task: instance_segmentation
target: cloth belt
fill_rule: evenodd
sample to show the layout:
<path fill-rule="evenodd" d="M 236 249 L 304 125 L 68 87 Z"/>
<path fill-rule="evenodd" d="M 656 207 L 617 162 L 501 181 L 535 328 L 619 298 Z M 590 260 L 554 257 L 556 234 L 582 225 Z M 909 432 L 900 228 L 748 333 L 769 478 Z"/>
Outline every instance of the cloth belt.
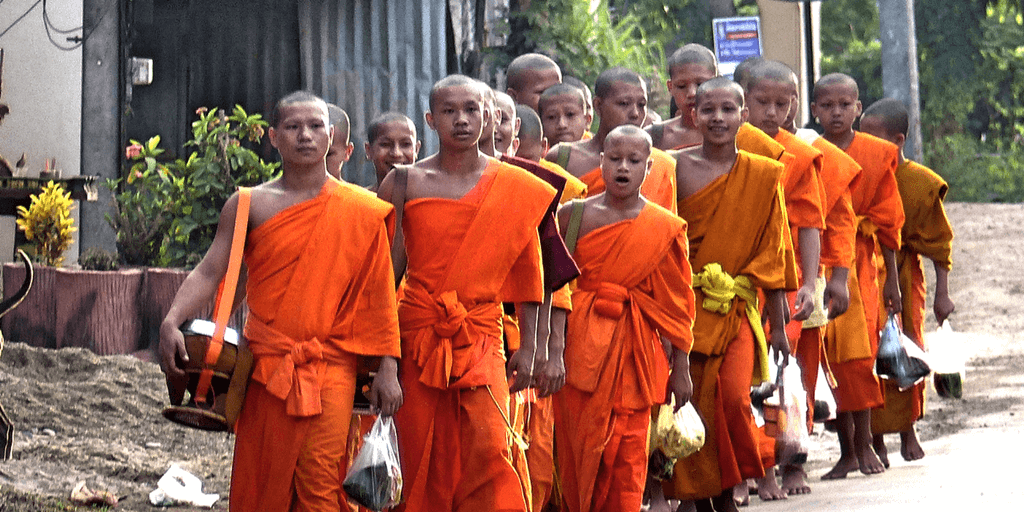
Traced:
<path fill-rule="evenodd" d="M 857 228 L 858 234 L 868 237 L 874 236 L 878 232 L 879 228 L 877 226 L 869 217 L 863 215 L 859 215 L 856 217 L 857 223 Z"/>
<path fill-rule="evenodd" d="M 417 342 L 412 345 L 412 356 L 422 372 L 420 380 L 426 385 L 440 389 L 448 389 L 453 382 L 464 375 L 474 364 L 472 350 L 480 336 L 471 337 L 467 326 L 500 339 L 502 310 L 499 302 L 481 302 L 467 309 L 459 300 L 455 291 L 449 291 L 433 297 L 424 289 L 414 286 L 407 286 L 401 304 L 401 328 L 403 332 L 431 327 L 434 335 L 415 335 Z"/>
<path fill-rule="evenodd" d="M 317 338 L 298 341 L 278 331 L 255 318 L 250 316 L 245 325 L 245 336 L 250 342 L 249 346 L 256 360 L 257 368 L 269 364 L 271 368 L 269 375 L 263 383 L 270 394 L 286 402 L 286 412 L 292 416 L 304 417 L 321 414 L 321 374 L 331 356 L 325 353 L 324 344 Z"/>
<path fill-rule="evenodd" d="M 724 315 L 730 311 L 734 300 L 738 298 L 746 302 L 745 313 L 754 334 L 757 361 L 754 367 L 752 382 L 756 385 L 769 380 L 768 353 L 767 343 L 757 302 L 757 293 L 749 277 L 741 275 L 734 278 L 724 271 L 719 263 L 707 263 L 699 273 L 693 275 L 693 289 L 701 288 L 705 296 L 701 305 L 705 310 Z"/>

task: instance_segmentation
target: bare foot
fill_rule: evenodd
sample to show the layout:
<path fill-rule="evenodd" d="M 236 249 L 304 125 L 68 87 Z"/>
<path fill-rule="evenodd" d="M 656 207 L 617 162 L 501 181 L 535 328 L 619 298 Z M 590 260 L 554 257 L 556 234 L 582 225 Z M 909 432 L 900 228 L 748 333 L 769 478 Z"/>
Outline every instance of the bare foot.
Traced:
<path fill-rule="evenodd" d="M 918 460 L 924 457 L 925 454 L 918 440 L 915 429 L 912 427 L 908 432 L 901 432 L 901 454 L 904 460 L 909 461 Z"/>
<path fill-rule="evenodd" d="M 885 467 L 879 459 L 870 444 L 866 444 L 862 449 L 858 451 L 859 468 L 862 473 L 866 475 L 869 475 L 881 473 L 885 471 Z"/>
<path fill-rule="evenodd" d="M 860 465 L 857 457 L 850 455 L 845 455 L 840 457 L 835 466 L 828 472 L 822 476 L 822 480 L 832 480 L 845 478 L 850 471 L 853 471 L 858 469 Z"/>
<path fill-rule="evenodd" d="M 749 505 L 749 490 L 747 480 L 743 480 L 733 488 L 732 496 L 736 506 L 739 507 L 744 507 Z"/>
<path fill-rule="evenodd" d="M 774 466 L 766 469 L 766 473 L 764 477 L 757 480 L 757 492 L 762 501 L 770 501 L 786 499 L 788 494 L 778 485 L 776 478 L 776 471 Z"/>
<path fill-rule="evenodd" d="M 889 463 L 887 448 L 885 444 L 883 434 L 873 434 L 872 444 L 879 460 L 887 470 L 890 466 L 890 461 Z"/>
<path fill-rule="evenodd" d="M 806 481 L 807 475 L 801 465 L 787 465 L 782 468 L 782 489 L 788 495 L 801 495 L 811 493 L 811 489 Z"/>

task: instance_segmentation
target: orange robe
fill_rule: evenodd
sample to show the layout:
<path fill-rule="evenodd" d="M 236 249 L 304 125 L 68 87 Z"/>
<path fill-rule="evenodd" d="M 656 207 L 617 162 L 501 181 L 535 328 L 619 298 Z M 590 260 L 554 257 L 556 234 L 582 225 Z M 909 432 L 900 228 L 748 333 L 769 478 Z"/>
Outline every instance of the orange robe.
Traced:
<path fill-rule="evenodd" d="M 879 316 L 879 282 L 877 272 L 876 243 L 897 250 L 900 246 L 900 230 L 904 222 L 904 214 L 894 173 L 898 162 L 898 149 L 894 144 L 861 132 L 856 132 L 854 139 L 844 151 L 861 166 L 862 172 L 851 191 L 854 211 L 857 216 L 856 256 L 850 265 L 850 308 L 826 327 L 825 340 L 826 357 L 838 382 L 836 397 L 838 411 L 843 412 L 864 410 L 881 406 L 883 402 L 879 381 L 874 372 L 874 362 L 877 351 L 880 329 L 885 320 Z"/>
<path fill-rule="evenodd" d="M 736 140 L 736 144 L 737 148 L 751 153 L 775 160 L 780 160 L 785 152 L 785 147 L 781 142 L 777 141 L 758 128 L 749 123 L 743 123 L 737 131 Z"/>
<path fill-rule="evenodd" d="M 565 357 L 566 385 L 555 397 L 557 450 L 565 505 L 571 512 L 640 510 L 647 471 L 647 447 L 650 410 L 654 404 L 664 403 L 670 369 L 659 335 L 671 340 L 678 349 L 688 353 L 692 342 L 693 297 L 685 222 L 661 207 L 648 203 L 636 218 L 601 227 L 581 237 L 574 255 L 581 268 L 579 287 L 573 295 L 574 308 L 569 317 Z"/>
<path fill-rule="evenodd" d="M 676 159 L 663 151 L 652 147 L 651 157 L 653 161 L 652 167 L 641 186 L 641 193 L 647 200 L 676 213 L 677 192 L 676 181 Z M 600 166 L 579 178 L 587 185 L 588 198 L 605 191 L 605 187 Z"/>
<path fill-rule="evenodd" d="M 538 227 L 557 191 L 520 168 L 492 160 L 477 185 L 461 199 L 423 198 L 407 201 L 404 224 L 408 261 L 407 277 L 399 307 L 402 337 L 401 379 L 406 400 L 396 416 L 405 482 L 405 503 L 396 510 L 433 511 L 467 510 L 526 511 L 526 496 L 511 461 L 508 386 L 505 379 L 505 360 L 502 339 L 502 302 L 541 302 L 545 297 Z"/>
<path fill-rule="evenodd" d="M 352 407 L 357 356 L 399 356 L 398 329 L 387 223 L 391 220 L 392 206 L 352 186 L 330 179 L 317 197 L 283 210 L 248 234 L 244 260 L 248 268 L 247 297 L 249 316 L 243 332 L 256 361 L 237 426 L 231 489 L 231 510 L 290 510 L 298 502 L 303 510 L 337 510 L 344 502 L 341 484 L 349 421 Z"/>
<path fill-rule="evenodd" d="M 702 289 L 695 289 L 695 299 L 699 305 L 693 325 L 694 339 L 690 360 L 694 389 L 693 402 L 707 426 L 707 437 L 703 448 L 695 454 L 676 463 L 674 479 L 666 484 L 666 496 L 684 499 L 698 499 L 716 496 L 746 478 L 759 478 L 765 474 L 759 455 L 757 430 L 751 413 L 749 391 L 757 357 L 753 332 L 746 313 L 747 302 L 737 295 L 724 314 L 708 309 L 715 307 Z M 735 165 L 729 173 L 716 179 L 701 190 L 679 202 L 680 216 L 687 221 L 691 266 L 698 274 L 709 264 L 717 262 L 730 277 L 747 276 L 756 289 L 783 289 L 787 283 L 786 267 L 795 265 L 787 248 L 787 219 L 781 184 L 783 165 L 775 161 L 740 151 Z"/>
<path fill-rule="evenodd" d="M 899 165 L 896 172 L 896 178 L 905 213 L 906 220 L 901 231 L 903 245 L 897 259 L 902 297 L 902 330 L 923 349 L 923 326 L 926 313 L 926 291 L 921 255 L 948 270 L 952 267 L 951 257 L 953 232 L 942 202 L 949 187 L 944 180 L 931 170 L 916 162 L 906 160 Z M 912 389 L 902 392 L 888 380 L 884 380 L 885 406 L 872 411 L 872 432 L 877 434 L 908 431 L 914 422 L 922 417 L 924 412 L 925 382 L 920 383 Z"/>

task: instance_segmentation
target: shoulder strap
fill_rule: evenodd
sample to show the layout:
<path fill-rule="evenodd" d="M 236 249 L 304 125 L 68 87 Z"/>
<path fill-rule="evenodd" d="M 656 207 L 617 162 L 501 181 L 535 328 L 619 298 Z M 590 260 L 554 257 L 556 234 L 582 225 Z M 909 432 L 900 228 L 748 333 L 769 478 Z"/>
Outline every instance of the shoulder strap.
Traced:
<path fill-rule="evenodd" d="M 566 231 L 565 244 L 570 255 L 574 253 L 578 241 L 584 208 L 584 202 L 580 200 L 573 200 L 571 203 L 571 210 L 569 222 Z"/>
<path fill-rule="evenodd" d="M 220 286 L 215 305 L 214 318 L 216 324 L 213 336 L 206 351 L 204 360 L 205 366 L 201 373 L 194 398 L 197 403 L 204 403 L 213 373 L 212 369 L 216 364 L 220 356 L 224 341 L 224 336 L 232 309 L 240 272 L 242 256 L 244 251 L 251 200 L 251 188 L 243 187 L 239 190 L 234 229 L 230 248 L 228 268 Z"/>
<path fill-rule="evenodd" d="M 556 163 L 563 169 L 567 170 L 567 165 L 569 161 L 570 157 L 571 148 L 566 145 L 560 145 Z"/>
<path fill-rule="evenodd" d="M 399 166 L 394 168 L 395 176 L 395 180 L 394 187 L 392 191 L 391 201 L 395 210 L 395 232 L 391 249 L 391 254 L 393 265 L 398 261 L 399 251 L 404 252 L 404 234 L 402 226 L 404 214 L 404 208 L 406 200 L 408 179 L 408 168 L 404 166 Z M 396 279 L 400 269 L 394 268 Z"/>
<path fill-rule="evenodd" d="M 652 127 L 651 136 L 653 143 L 653 147 L 659 147 L 662 141 L 664 134 L 664 125 L 660 123 L 655 123 Z"/>

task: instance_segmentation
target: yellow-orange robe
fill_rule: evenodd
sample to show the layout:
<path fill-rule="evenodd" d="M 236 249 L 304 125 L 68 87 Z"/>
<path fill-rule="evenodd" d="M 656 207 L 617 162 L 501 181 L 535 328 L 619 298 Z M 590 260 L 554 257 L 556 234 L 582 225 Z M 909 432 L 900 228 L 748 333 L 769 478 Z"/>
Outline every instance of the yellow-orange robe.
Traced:
<path fill-rule="evenodd" d="M 659 205 L 675 213 L 677 208 L 676 159 L 660 149 L 652 148 L 651 157 L 653 161 L 652 167 L 641 186 L 641 194 L 649 201 Z M 605 187 L 600 166 L 579 178 L 587 185 L 588 198 L 605 191 Z"/>
<path fill-rule="evenodd" d="M 256 361 L 237 426 L 231 490 L 231 509 L 243 511 L 288 510 L 298 502 L 304 510 L 336 510 L 343 505 L 341 460 L 344 456 L 353 400 L 356 356 L 399 356 L 398 329 L 387 223 L 391 221 L 392 205 L 331 178 L 316 197 L 285 209 L 249 232 L 244 257 L 248 269 L 247 298 L 250 313 L 243 332 Z"/>
<path fill-rule="evenodd" d="M 737 131 L 736 140 L 736 144 L 737 148 L 751 153 L 775 160 L 780 160 L 785 152 L 785 148 L 781 142 L 777 141 L 758 128 L 749 123 L 743 123 Z"/>
<path fill-rule="evenodd" d="M 733 299 L 727 312 L 722 314 L 704 308 L 713 306 L 702 289 L 695 289 L 695 299 L 698 305 L 693 327 L 694 339 L 690 360 L 694 389 L 693 402 L 708 427 L 706 441 L 701 451 L 676 463 L 674 479 L 666 484 L 666 496 L 684 499 L 698 499 L 716 496 L 746 478 L 758 478 L 765 475 L 757 444 L 757 428 L 751 415 L 749 392 L 757 358 L 754 337 L 746 312 L 746 302 L 738 296 Z M 687 221 L 691 266 L 698 274 L 710 263 L 718 263 L 730 277 L 747 276 L 757 289 L 784 289 L 787 281 L 786 267 L 795 265 L 787 248 L 787 221 L 781 181 L 783 165 L 776 161 L 739 151 L 736 163 L 728 174 L 717 178 L 701 190 L 679 201 L 679 215 Z"/>
<path fill-rule="evenodd" d="M 511 461 L 508 386 L 505 375 L 501 301 L 517 303 L 543 301 L 544 287 L 538 227 L 557 191 L 524 170 L 492 159 L 477 185 L 461 199 L 423 198 L 407 201 L 403 223 L 409 265 L 399 309 L 402 337 L 401 379 L 406 398 L 396 417 L 405 483 L 405 503 L 398 510 L 430 511 L 471 510 L 521 511 L 526 509 L 524 490 Z"/>
<path fill-rule="evenodd" d="M 906 218 L 901 233 L 903 243 L 897 259 L 902 297 L 902 330 L 923 349 L 923 326 L 926 313 L 926 290 L 921 255 L 948 270 L 952 267 L 951 257 L 953 232 L 942 202 L 949 187 L 942 178 L 931 170 L 916 162 L 906 160 L 897 167 L 896 178 Z M 925 382 L 921 383 L 902 393 L 890 380 L 884 380 L 885 407 L 872 411 L 872 432 L 876 434 L 907 431 L 924 414 Z"/>
<path fill-rule="evenodd" d="M 844 151 L 861 165 L 862 171 L 852 190 L 853 207 L 858 220 L 855 260 L 851 262 L 849 286 L 850 292 L 850 308 L 826 327 L 825 340 L 826 357 L 838 383 L 836 394 L 837 409 L 841 412 L 865 410 L 880 406 L 883 402 L 879 381 L 874 372 L 874 361 L 877 351 L 880 329 L 885 319 L 879 317 L 879 283 L 877 274 L 876 243 L 896 250 L 900 248 L 900 233 L 904 220 L 903 210 L 894 173 L 898 162 L 898 149 L 894 144 L 861 132 L 856 132 L 853 141 Z"/>
<path fill-rule="evenodd" d="M 555 395 L 557 447 L 564 502 L 569 511 L 605 511 L 640 510 L 647 471 L 647 447 L 650 410 L 654 404 L 664 403 L 670 368 L 659 336 L 663 336 L 686 353 L 692 344 L 693 297 L 685 221 L 662 208 L 648 202 L 637 218 L 600 227 L 580 238 L 574 256 L 582 271 L 573 298 L 574 308 L 569 317 L 565 352 L 566 386 Z"/>

